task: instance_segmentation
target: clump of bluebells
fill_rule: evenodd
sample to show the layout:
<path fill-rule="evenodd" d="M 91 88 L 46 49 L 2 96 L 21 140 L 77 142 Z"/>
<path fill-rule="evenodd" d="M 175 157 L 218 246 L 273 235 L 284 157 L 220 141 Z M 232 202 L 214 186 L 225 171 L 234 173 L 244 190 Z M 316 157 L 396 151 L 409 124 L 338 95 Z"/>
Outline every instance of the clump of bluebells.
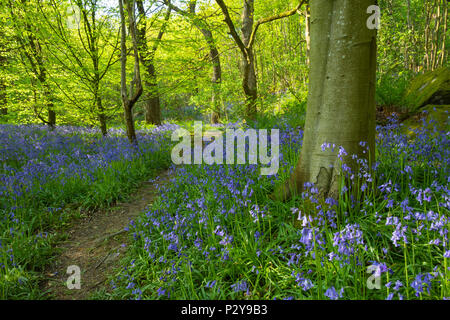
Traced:
<path fill-rule="evenodd" d="M 268 196 L 274 185 L 288 176 L 296 163 L 302 137 L 301 129 L 281 125 L 280 172 L 275 176 L 260 177 L 257 165 L 195 165 L 173 168 L 175 176 L 171 182 L 160 189 L 161 198 L 128 227 L 132 241 L 124 266 L 115 279 L 114 298 L 140 299 L 412 299 L 447 299 L 450 295 L 449 230 L 449 133 L 421 128 L 413 139 L 401 134 L 397 120 L 393 119 L 387 126 L 377 128 L 377 162 L 369 165 L 366 160 L 355 155 L 349 155 L 340 147 L 325 143 L 322 149 L 334 148 L 340 157 L 349 156 L 357 162 L 358 171 L 342 165 L 342 178 L 349 183 L 340 189 L 339 199 L 321 199 L 314 184 L 305 184 L 305 193 L 286 204 L 270 200 Z M 366 143 L 360 142 L 361 149 L 367 148 Z"/>
<path fill-rule="evenodd" d="M 75 210 L 100 207 L 111 204 L 144 179 L 148 179 L 151 172 L 168 166 L 170 145 L 168 133 L 173 129 L 173 125 L 167 125 L 148 131 L 138 133 L 139 147 L 130 146 L 122 130 L 112 129 L 105 138 L 95 129 L 65 126 L 56 127 L 52 132 L 46 126 L 30 125 L 0 125 L 0 298 L 15 298 L 36 297 L 34 272 L 42 269 L 51 253 L 51 245 L 54 233 L 47 232 L 59 228 L 72 217 Z"/>

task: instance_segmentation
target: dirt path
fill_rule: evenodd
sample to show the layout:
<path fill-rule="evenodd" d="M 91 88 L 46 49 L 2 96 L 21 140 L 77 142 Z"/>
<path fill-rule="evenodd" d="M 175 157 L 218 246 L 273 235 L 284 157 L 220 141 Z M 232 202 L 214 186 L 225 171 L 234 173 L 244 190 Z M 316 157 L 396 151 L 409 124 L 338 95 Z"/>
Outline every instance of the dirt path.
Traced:
<path fill-rule="evenodd" d="M 170 180 L 172 171 L 164 171 L 154 182 L 145 182 L 130 198 L 127 202 L 118 204 L 112 208 L 98 211 L 78 222 L 68 232 L 68 239 L 59 246 L 62 250 L 61 255 L 57 258 L 55 263 L 48 268 L 45 274 L 44 290 L 50 292 L 49 299 L 88 299 L 98 289 L 107 287 L 106 281 L 110 273 L 119 265 L 119 261 L 126 249 L 122 244 L 127 243 L 127 234 L 124 230 L 131 220 L 135 219 L 142 211 L 156 199 L 158 195 L 156 185 L 166 183 Z M 80 279 L 81 289 L 68 289 L 66 282 L 70 275 L 66 273 L 69 266 L 79 266 L 81 275 Z"/>

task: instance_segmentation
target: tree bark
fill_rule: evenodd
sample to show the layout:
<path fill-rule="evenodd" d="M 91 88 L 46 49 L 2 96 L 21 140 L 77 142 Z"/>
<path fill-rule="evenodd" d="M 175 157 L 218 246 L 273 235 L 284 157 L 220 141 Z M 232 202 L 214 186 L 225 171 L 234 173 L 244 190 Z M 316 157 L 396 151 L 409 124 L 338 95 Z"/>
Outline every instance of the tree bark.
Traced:
<path fill-rule="evenodd" d="M 53 129 L 55 127 L 56 123 L 56 114 L 54 110 L 49 109 L 48 112 L 48 126 L 49 126 Z"/>
<path fill-rule="evenodd" d="M 212 33 L 209 29 L 203 28 L 199 28 L 204 37 L 209 47 L 209 57 L 213 67 L 211 81 L 213 89 L 213 93 L 211 99 L 212 110 L 211 115 L 211 123 L 215 124 L 219 122 L 221 117 L 220 104 L 220 90 L 222 74 L 220 58 L 219 52 L 215 44 Z"/>
<path fill-rule="evenodd" d="M 281 200 L 285 200 L 303 191 L 305 182 L 313 182 L 323 197 L 339 198 L 339 181 L 342 174 L 338 157 L 338 146 L 342 146 L 348 154 L 343 161 L 355 171 L 355 162 L 351 160 L 351 155 L 355 154 L 368 160 L 373 163 L 375 152 L 375 82 L 376 60 L 376 30 L 369 30 L 366 26 L 366 21 L 369 17 L 366 11 L 369 6 L 375 4 L 376 0 L 363 0 L 350 4 L 347 0 L 317 0 L 311 2 L 311 59 L 308 100 L 304 138 L 299 160 L 293 174 L 285 185 L 277 189 L 272 196 Z M 336 144 L 335 152 L 330 150 L 322 151 L 322 143 Z M 369 152 L 363 153 L 360 141 L 367 141 Z"/>
<path fill-rule="evenodd" d="M 2 69 L 5 67 L 6 63 L 6 57 L 4 56 L 0 53 L 0 115 L 6 115 L 8 114 L 7 103 L 6 82 L 3 77 L 2 75 L 3 75 Z"/>
<path fill-rule="evenodd" d="M 40 80 L 41 84 L 43 84 L 44 88 L 44 94 L 46 99 L 45 103 L 48 111 L 48 115 L 47 124 L 53 130 L 56 125 L 56 113 L 54 110 L 53 94 L 51 93 L 51 89 L 49 84 L 47 80 L 44 65 L 43 67 L 42 65 L 41 70 L 43 70 L 41 74 L 43 76 Z"/>
<path fill-rule="evenodd" d="M 309 4 L 307 4 L 305 12 L 305 31 L 306 51 L 306 63 L 309 67 L 310 63 L 310 46 L 311 48 L 310 41 L 311 43 L 310 36 L 310 8 Z"/>
<path fill-rule="evenodd" d="M 136 32 L 135 7 L 135 0 L 119 0 L 119 7 L 121 26 L 121 95 L 124 112 L 124 120 L 125 120 L 127 136 L 131 144 L 138 145 L 135 129 L 132 110 L 135 104 L 141 95 L 143 91 L 140 74 L 140 68 L 139 64 L 140 60 L 139 56 Z M 124 9 L 125 4 L 128 16 L 129 28 L 132 41 L 134 62 L 134 77 L 130 85 L 130 95 L 128 95 L 126 79 L 126 62 L 127 58 L 126 35 L 126 27 Z"/>
<path fill-rule="evenodd" d="M 153 82 L 150 83 L 146 82 L 147 93 L 146 98 L 146 102 L 145 109 L 146 107 L 145 119 L 147 124 L 161 125 L 161 112 L 160 99 L 157 85 Z M 156 83 L 156 76 L 152 78 Z"/>
<path fill-rule="evenodd" d="M 136 1 L 139 17 L 139 26 L 137 29 L 137 36 L 138 46 L 140 53 L 140 59 L 145 69 L 145 78 L 144 82 L 145 90 L 145 107 L 146 113 L 145 115 L 146 123 L 150 124 L 161 125 L 161 112 L 160 99 L 157 81 L 157 76 L 154 63 L 154 59 L 157 49 L 165 31 L 166 24 L 170 17 L 171 13 L 171 9 L 169 6 L 164 18 L 164 23 L 161 27 L 153 45 L 150 49 L 147 43 L 146 33 L 147 25 L 144 6 L 142 0 Z"/>
<path fill-rule="evenodd" d="M 446 61 L 446 55 L 448 55 L 448 50 L 446 50 L 446 41 L 448 26 L 448 1 L 443 1 L 443 8 L 444 14 L 443 12 L 444 17 L 443 26 L 443 33 L 442 40 L 441 55 L 440 66 L 443 66 L 445 61 Z"/>
<path fill-rule="evenodd" d="M 102 133 L 103 137 L 107 135 L 107 119 L 104 108 L 103 107 L 102 100 L 100 95 L 97 91 L 96 96 L 96 107 L 100 129 Z"/>
<path fill-rule="evenodd" d="M 242 29 L 241 27 L 243 45 L 244 44 L 247 49 L 248 47 L 247 54 L 241 54 L 242 58 L 241 62 L 242 66 L 243 82 L 243 89 L 246 96 L 246 106 L 245 115 L 247 119 L 253 120 L 256 118 L 257 110 L 257 82 L 255 68 L 253 48 L 249 48 L 249 46 L 253 30 L 254 20 L 254 0 L 244 0 L 244 3 L 242 17 Z"/>
<path fill-rule="evenodd" d="M 90 34 L 88 38 L 90 55 L 93 66 L 93 75 L 91 83 L 93 87 L 95 104 L 95 108 L 94 109 L 97 115 L 101 132 L 103 136 L 107 136 L 107 119 L 104 108 L 102 103 L 102 99 L 100 90 L 101 74 L 99 65 L 100 61 L 99 52 L 98 36 L 99 38 L 98 30 L 96 30 L 96 16 L 97 8 L 94 4 L 91 9 L 91 15 L 92 27 L 87 16 L 86 11 L 84 11 L 84 23 L 88 28 Z"/>
<path fill-rule="evenodd" d="M 151 124 L 157 125 L 161 125 L 161 112 L 160 99 L 157 82 L 157 77 L 155 68 L 153 63 L 148 62 L 144 65 L 146 69 L 146 79 L 144 83 L 147 91 L 145 98 L 145 105 L 146 111 L 145 115 L 146 123 Z"/>

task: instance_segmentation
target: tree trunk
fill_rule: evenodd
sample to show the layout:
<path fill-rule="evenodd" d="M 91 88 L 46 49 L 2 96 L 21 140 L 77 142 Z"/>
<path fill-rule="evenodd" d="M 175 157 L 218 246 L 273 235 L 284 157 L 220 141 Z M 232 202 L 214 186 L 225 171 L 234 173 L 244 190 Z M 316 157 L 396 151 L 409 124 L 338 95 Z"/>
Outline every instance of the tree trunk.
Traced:
<path fill-rule="evenodd" d="M 6 85 L 0 80 L 0 115 L 8 115 L 7 102 Z"/>
<path fill-rule="evenodd" d="M 443 1 L 444 9 L 443 7 L 444 13 L 444 20 L 443 27 L 444 25 L 442 41 L 441 53 L 441 57 L 440 66 L 443 66 L 446 60 L 445 58 L 447 54 L 448 56 L 448 50 L 446 50 L 446 41 L 448 26 L 448 3 L 447 1 Z"/>
<path fill-rule="evenodd" d="M 147 124 L 161 125 L 161 112 L 159 92 L 158 91 L 157 78 L 155 70 L 153 63 L 147 63 L 146 68 L 147 71 L 145 85 L 147 92 L 145 96 L 145 107 L 146 111 L 145 118 Z"/>
<path fill-rule="evenodd" d="M 212 33 L 209 29 L 199 28 L 204 37 L 209 47 L 209 56 L 213 66 L 213 71 L 211 81 L 213 88 L 213 92 L 211 100 L 212 111 L 211 116 L 211 123 L 215 124 L 219 122 L 221 116 L 220 105 L 220 98 L 219 100 L 220 93 L 220 89 L 222 73 L 221 66 L 220 57 L 219 52 L 215 44 L 213 38 Z"/>
<path fill-rule="evenodd" d="M 101 131 L 103 136 L 107 136 L 107 122 L 106 115 L 103 113 L 99 113 L 98 118 L 100 126 Z"/>
<path fill-rule="evenodd" d="M 169 20 L 171 13 L 171 7 L 169 6 L 164 18 L 164 22 L 159 31 L 154 44 L 150 49 L 148 46 L 146 37 L 147 25 L 145 11 L 142 0 L 136 2 L 139 15 L 139 26 L 136 33 L 138 46 L 140 53 L 139 57 L 146 70 L 144 86 L 146 90 L 145 99 L 145 105 L 146 113 L 145 118 L 147 124 L 161 125 L 161 113 L 160 98 L 158 89 L 157 78 L 154 62 L 154 58 L 160 42 L 164 34 L 167 21 Z"/>
<path fill-rule="evenodd" d="M 409 69 L 410 64 L 409 53 L 409 44 L 411 41 L 411 5 L 410 0 L 407 0 L 407 25 L 408 33 L 407 40 L 404 47 L 404 67 L 405 69 Z"/>
<path fill-rule="evenodd" d="M 4 56 L 0 53 L 0 115 L 6 115 L 8 114 L 7 103 L 6 82 L 3 77 L 3 73 L 4 74 L 2 69 L 6 66 L 6 57 Z M 4 36 L 4 35 L 3 31 L 2 33 L 1 31 L 0 36 Z M 5 48 L 1 48 L 2 50 Z"/>
<path fill-rule="evenodd" d="M 284 200 L 303 191 L 305 182 L 313 182 L 323 197 L 339 198 L 339 179 L 342 175 L 338 158 L 338 147 L 342 146 L 349 155 L 344 157 L 344 162 L 355 171 L 355 162 L 350 160 L 353 153 L 370 161 L 374 162 L 375 146 L 375 82 L 376 60 L 376 30 L 371 30 L 366 27 L 366 21 L 369 17 L 366 11 L 369 6 L 375 4 L 376 0 L 363 0 L 349 4 L 347 0 L 317 0 L 311 2 L 311 59 L 308 100 L 304 138 L 299 161 L 291 177 L 285 186 L 278 188 L 273 197 Z M 325 143 L 336 144 L 336 150 L 329 149 L 322 151 L 321 146 Z M 362 154 L 361 140 L 368 143 L 369 153 Z"/>
<path fill-rule="evenodd" d="M 124 118 L 126 126 L 126 130 L 128 138 L 131 144 L 138 145 L 135 131 L 133 114 L 132 111 L 133 107 L 143 92 L 140 73 L 140 67 L 139 63 L 140 59 L 138 51 L 138 45 L 136 33 L 135 4 L 135 0 L 119 0 L 119 4 L 121 36 L 121 93 L 122 103 L 124 110 Z M 126 36 L 126 26 L 125 21 L 124 4 L 128 15 L 128 24 L 132 42 L 134 62 L 134 76 L 130 86 L 130 94 L 128 95 L 126 80 L 126 75 L 127 71 L 126 66 L 127 57 Z"/>
<path fill-rule="evenodd" d="M 2 80 L 4 79 L 0 79 L 0 115 L 6 115 L 8 114 L 7 103 L 7 99 L 6 86 L 4 81 Z"/>
<path fill-rule="evenodd" d="M 126 129 L 127 136 L 129 140 L 132 144 L 137 144 L 136 132 L 135 131 L 134 120 L 132 110 L 132 106 L 131 104 L 127 102 L 126 104 L 124 101 L 124 114 Z"/>
<path fill-rule="evenodd" d="M 311 43 L 310 36 L 310 8 L 309 4 L 307 4 L 305 12 L 305 31 L 306 51 L 306 63 L 309 67 L 310 63 L 310 50 L 311 46 L 310 41 Z"/>
<path fill-rule="evenodd" d="M 248 48 L 251 40 L 251 36 L 253 31 L 254 17 L 254 0 L 244 0 L 244 4 L 242 16 L 242 42 L 248 49 L 247 52 L 247 56 L 242 55 L 242 67 L 243 79 L 242 84 L 246 99 L 245 117 L 250 120 L 255 119 L 257 114 L 257 82 L 254 61 L 254 56 L 252 48 Z"/>
<path fill-rule="evenodd" d="M 48 84 L 45 71 L 42 71 L 40 81 L 43 84 L 44 88 L 44 93 L 46 101 L 46 106 L 48 111 L 48 115 L 47 124 L 52 130 L 55 127 L 56 123 L 56 113 L 53 108 L 54 108 L 53 97 L 49 84 Z M 41 70 L 45 70 L 43 66 Z"/>
<path fill-rule="evenodd" d="M 104 108 L 102 102 L 101 91 L 100 93 L 101 78 L 99 66 L 99 56 L 97 38 L 96 40 L 97 34 L 92 34 L 91 39 L 90 54 L 94 69 L 94 75 L 91 81 L 92 86 L 94 95 L 95 105 L 94 109 L 97 115 L 101 131 L 103 136 L 107 136 L 107 119 Z M 94 27 L 95 25 L 95 7 L 92 12 L 92 17 Z M 86 19 L 86 25 L 89 25 Z"/>
<path fill-rule="evenodd" d="M 53 129 L 55 127 L 56 123 L 56 112 L 53 110 L 49 109 L 48 112 L 48 126 Z"/>
<path fill-rule="evenodd" d="M 97 94 L 96 102 L 97 108 L 96 106 L 98 117 L 98 119 L 101 131 L 103 136 L 106 136 L 107 134 L 107 118 L 102 104 L 102 100 L 100 96 L 100 95 Z"/>

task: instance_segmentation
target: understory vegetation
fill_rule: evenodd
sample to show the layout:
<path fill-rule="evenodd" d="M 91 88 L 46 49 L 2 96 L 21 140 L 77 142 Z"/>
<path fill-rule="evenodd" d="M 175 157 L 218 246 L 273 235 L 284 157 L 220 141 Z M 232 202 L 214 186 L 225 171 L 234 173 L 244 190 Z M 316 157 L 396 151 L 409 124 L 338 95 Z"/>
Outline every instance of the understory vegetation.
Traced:
<path fill-rule="evenodd" d="M 42 294 L 38 289 L 39 274 L 55 254 L 53 246 L 58 237 L 58 231 L 71 221 L 90 210 L 111 205 L 129 195 L 129 190 L 137 187 L 141 181 L 152 177 L 162 169 L 169 166 L 170 158 L 167 141 L 167 133 L 171 126 L 163 126 L 152 132 L 141 132 L 139 139 L 141 143 L 138 149 L 129 144 L 121 129 L 104 138 L 99 131 L 78 127 L 59 127 L 52 132 L 45 126 L 22 126 L 0 125 L 1 152 L 0 157 L 0 195 L 2 200 L 0 206 L 0 298 L 39 298 Z"/>
<path fill-rule="evenodd" d="M 274 202 L 267 197 L 274 184 L 287 175 L 295 164 L 302 139 L 302 129 L 282 126 L 281 138 L 283 167 L 277 176 L 260 177 L 258 167 L 253 165 L 191 166 L 173 168 L 175 176 L 168 186 L 161 188 L 161 198 L 136 221 L 128 227 L 132 240 L 123 269 L 110 284 L 115 288 L 112 298 L 153 299 L 414 299 L 438 299 L 449 298 L 450 290 L 449 205 L 449 133 L 420 129 L 414 141 L 399 132 L 399 123 L 393 118 L 389 125 L 377 129 L 377 161 L 373 176 L 361 160 L 360 172 L 347 172 L 347 177 L 353 181 L 353 191 L 343 191 L 338 202 L 330 197 L 324 201 L 317 200 L 317 189 L 310 185 L 309 190 L 288 203 Z M 373 280 L 379 277 L 379 287 Z M 358 201 L 363 193 L 366 200 Z"/>

